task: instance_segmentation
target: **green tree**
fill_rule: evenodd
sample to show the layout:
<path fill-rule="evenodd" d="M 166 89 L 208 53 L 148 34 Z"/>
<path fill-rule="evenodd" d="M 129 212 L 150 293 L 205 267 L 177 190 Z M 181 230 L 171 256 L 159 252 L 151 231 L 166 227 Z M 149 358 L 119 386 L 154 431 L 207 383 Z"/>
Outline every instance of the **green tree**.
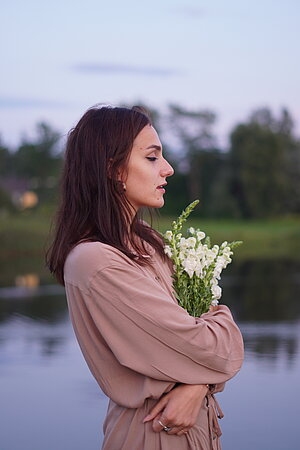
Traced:
<path fill-rule="evenodd" d="M 43 184 L 49 176 L 56 176 L 61 162 L 61 155 L 58 148 L 58 144 L 60 136 L 58 132 L 54 130 L 47 124 L 42 122 L 37 124 L 36 128 L 37 134 L 36 138 L 32 141 L 25 137 L 14 156 L 14 160 L 16 175 L 31 179 L 35 178 L 39 183 Z"/>
<path fill-rule="evenodd" d="M 284 206 L 286 211 L 290 213 L 300 213 L 300 140 L 294 134 L 294 123 L 292 118 L 287 110 L 283 109 L 280 120 L 278 124 L 278 131 L 282 144 L 286 150 L 285 154 L 286 158 L 285 164 L 286 168 L 286 176 L 288 180 L 287 193 Z"/>
<path fill-rule="evenodd" d="M 49 202 L 54 202 L 56 197 L 59 175 L 62 162 L 62 154 L 60 148 L 60 134 L 49 125 L 42 122 L 37 124 L 36 129 L 36 137 L 33 139 L 24 138 L 16 152 L 13 155 L 14 173 L 16 177 L 27 181 L 28 188 L 36 193 L 39 199 L 39 205 Z"/>
<path fill-rule="evenodd" d="M 230 136 L 231 146 L 229 155 L 232 173 L 231 182 L 231 191 L 243 216 L 248 218 L 274 216 L 290 211 L 291 195 L 295 188 L 291 179 L 291 171 L 295 170 L 294 178 L 299 177 L 299 172 L 291 161 L 298 157 L 299 146 L 292 133 L 292 119 L 287 111 L 283 110 L 279 119 L 275 118 L 269 109 L 261 109 L 254 112 L 247 123 L 237 125 Z"/>
<path fill-rule="evenodd" d="M 215 182 L 219 168 L 221 159 L 219 150 L 217 149 L 215 136 L 213 132 L 213 125 L 215 124 L 216 116 L 212 111 L 204 110 L 193 111 L 182 107 L 178 105 L 170 104 L 168 112 L 168 117 L 169 133 L 173 134 L 168 138 L 174 141 L 174 146 L 176 149 L 173 153 L 173 163 L 178 173 L 170 183 L 180 180 L 181 186 L 181 198 L 185 197 L 184 205 L 177 201 L 178 208 L 185 207 L 187 203 L 198 198 L 201 202 L 200 214 L 205 214 L 208 210 L 213 183 Z"/>
<path fill-rule="evenodd" d="M 12 171 L 13 164 L 12 163 L 12 157 L 11 153 L 9 149 L 2 141 L 1 136 L 0 137 L 0 173 L 1 177 L 6 175 Z"/>
<path fill-rule="evenodd" d="M 5 182 L 5 178 L 10 174 L 11 174 L 13 165 L 12 162 L 12 155 L 9 149 L 2 141 L 0 136 L 0 216 L 9 212 L 14 211 L 14 206 L 11 197 L 9 193 Z"/>

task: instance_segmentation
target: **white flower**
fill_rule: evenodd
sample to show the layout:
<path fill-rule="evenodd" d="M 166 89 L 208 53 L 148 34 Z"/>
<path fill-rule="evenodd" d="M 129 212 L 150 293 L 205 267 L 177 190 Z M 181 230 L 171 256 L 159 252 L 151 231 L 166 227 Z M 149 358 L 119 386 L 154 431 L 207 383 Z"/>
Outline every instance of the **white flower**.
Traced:
<path fill-rule="evenodd" d="M 164 250 L 165 254 L 170 258 L 172 258 L 173 255 L 171 247 L 169 245 L 165 245 Z"/>
<path fill-rule="evenodd" d="M 196 263 L 195 259 L 190 256 L 189 256 L 182 261 L 182 265 L 184 269 L 184 271 L 188 274 L 191 279 L 196 269 Z"/>
<path fill-rule="evenodd" d="M 196 276 L 201 278 L 203 275 L 203 265 L 201 265 L 201 261 L 198 261 L 197 265 L 196 266 L 195 272 Z"/>
<path fill-rule="evenodd" d="M 197 240 L 200 241 L 205 238 L 206 234 L 202 231 L 198 230 L 196 232 Z"/>
<path fill-rule="evenodd" d="M 178 257 L 181 262 L 185 260 L 186 259 L 186 255 L 185 251 L 181 250 L 178 255 Z"/>
<path fill-rule="evenodd" d="M 184 223 L 198 201 L 195 201 L 189 205 L 172 225 L 172 229 L 166 232 L 164 236 L 167 243 L 165 246 L 165 253 L 171 258 L 174 265 L 173 285 L 179 304 L 191 314 L 197 316 L 208 310 L 210 305 L 217 305 L 222 294 L 222 290 L 218 284 L 218 280 L 220 280 L 222 271 L 231 261 L 232 249 L 241 243 L 239 242 L 229 243 L 225 240 L 220 246 L 216 245 L 211 246 L 209 236 L 202 242 L 206 236 L 204 232 L 191 226 L 188 230 L 188 237 L 184 237 L 180 232 Z"/>
<path fill-rule="evenodd" d="M 168 230 L 169 231 L 166 231 L 165 235 L 164 235 L 167 240 L 170 241 L 172 240 L 173 235 L 172 231 Z"/>
<path fill-rule="evenodd" d="M 215 244 L 212 248 L 212 251 L 217 255 L 219 251 L 219 246 Z"/>
<path fill-rule="evenodd" d="M 187 240 L 186 238 L 180 237 L 178 244 L 178 247 L 182 250 L 186 249 L 188 246 Z"/>
<path fill-rule="evenodd" d="M 195 237 L 189 237 L 187 240 L 187 244 L 189 248 L 195 248 L 197 242 Z"/>
<path fill-rule="evenodd" d="M 219 300 L 217 299 L 221 298 L 222 293 L 222 289 L 216 284 L 212 284 L 211 289 L 213 297 L 213 300 Z"/>
<path fill-rule="evenodd" d="M 215 260 L 216 254 L 213 250 L 208 248 L 207 245 L 204 245 L 203 247 L 205 252 L 206 266 L 212 265 L 211 264 Z"/>

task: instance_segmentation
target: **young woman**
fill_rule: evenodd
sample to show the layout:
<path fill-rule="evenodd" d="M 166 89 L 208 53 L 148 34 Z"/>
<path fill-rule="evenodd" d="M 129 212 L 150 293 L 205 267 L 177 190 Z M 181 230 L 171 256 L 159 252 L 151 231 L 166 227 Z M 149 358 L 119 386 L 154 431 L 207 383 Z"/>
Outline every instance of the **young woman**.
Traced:
<path fill-rule="evenodd" d="M 53 244 L 48 254 L 48 266 L 65 287 L 70 315 L 76 335 L 87 364 L 103 391 L 110 400 L 104 427 L 103 450 L 208 450 L 220 448 L 220 432 L 217 417 L 221 415 L 213 393 L 223 389 L 225 383 L 239 371 L 243 358 L 243 344 L 240 332 L 227 306 L 219 306 L 198 318 L 192 317 L 178 305 L 172 291 L 172 267 L 164 252 L 162 237 L 141 219 L 142 207 L 161 208 L 164 203 L 164 195 L 168 178 L 174 171 L 164 157 L 160 140 L 146 113 L 138 108 L 125 108 L 102 106 L 89 109 L 68 136 L 62 182 L 61 206 L 58 213 Z"/>

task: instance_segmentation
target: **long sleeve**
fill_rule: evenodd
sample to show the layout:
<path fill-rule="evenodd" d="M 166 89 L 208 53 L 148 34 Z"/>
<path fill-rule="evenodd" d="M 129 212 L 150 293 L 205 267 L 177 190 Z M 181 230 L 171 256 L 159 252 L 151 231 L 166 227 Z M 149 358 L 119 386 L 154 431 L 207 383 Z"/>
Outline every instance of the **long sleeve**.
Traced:
<path fill-rule="evenodd" d="M 118 360 L 121 364 L 147 376 L 160 380 L 196 384 L 208 382 L 215 383 L 223 382 L 234 376 L 240 368 L 242 360 L 241 350 L 242 346 L 240 333 L 233 321 L 231 314 L 226 306 L 221 306 L 218 312 L 207 314 L 196 320 L 188 315 L 183 309 L 170 300 L 159 287 L 154 286 L 155 281 L 151 280 L 144 276 L 136 277 L 134 271 L 130 273 L 126 270 L 127 280 L 123 280 L 119 269 L 110 268 L 98 274 L 94 281 L 88 303 L 88 308 L 97 328 L 101 330 L 102 335 Z M 107 292 L 110 287 L 111 297 L 107 300 L 101 296 L 101 292 Z"/>
<path fill-rule="evenodd" d="M 107 374 L 107 362 L 114 368 L 114 376 L 123 374 L 128 382 L 136 383 L 138 377 L 143 377 L 145 383 L 147 379 L 156 380 L 160 387 L 177 382 L 191 384 L 212 383 L 222 383 L 234 376 L 240 368 L 243 360 L 243 344 L 241 334 L 227 306 L 221 306 L 217 312 L 205 314 L 196 319 L 188 315 L 175 301 L 170 289 L 166 289 L 166 284 L 159 282 L 149 268 L 140 266 L 113 248 L 98 243 L 80 244 L 66 265 L 65 274 L 67 295 L 74 327 L 81 347 L 91 369 L 102 387 Z M 99 371 L 100 359 L 103 365 Z M 165 277 L 164 273 L 160 273 L 161 278 Z"/>

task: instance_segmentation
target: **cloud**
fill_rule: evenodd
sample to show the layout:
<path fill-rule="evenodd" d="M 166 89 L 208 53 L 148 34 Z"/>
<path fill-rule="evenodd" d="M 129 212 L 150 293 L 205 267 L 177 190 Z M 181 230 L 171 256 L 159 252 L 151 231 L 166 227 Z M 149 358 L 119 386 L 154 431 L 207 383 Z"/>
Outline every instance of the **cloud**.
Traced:
<path fill-rule="evenodd" d="M 20 98 L 0 96 L 0 108 L 25 108 L 23 109 L 30 108 L 58 108 L 65 107 L 68 105 L 65 103 L 59 102 L 51 100 L 46 99 L 30 98 Z"/>
<path fill-rule="evenodd" d="M 113 74 L 118 75 L 127 75 L 148 76 L 167 77 L 180 75 L 183 73 L 176 69 L 170 69 L 154 67 L 149 67 L 129 65 L 123 64 L 101 63 L 87 64 L 89 63 L 81 63 L 83 64 L 78 64 L 72 67 L 75 71 L 82 72 L 109 75 Z"/>

